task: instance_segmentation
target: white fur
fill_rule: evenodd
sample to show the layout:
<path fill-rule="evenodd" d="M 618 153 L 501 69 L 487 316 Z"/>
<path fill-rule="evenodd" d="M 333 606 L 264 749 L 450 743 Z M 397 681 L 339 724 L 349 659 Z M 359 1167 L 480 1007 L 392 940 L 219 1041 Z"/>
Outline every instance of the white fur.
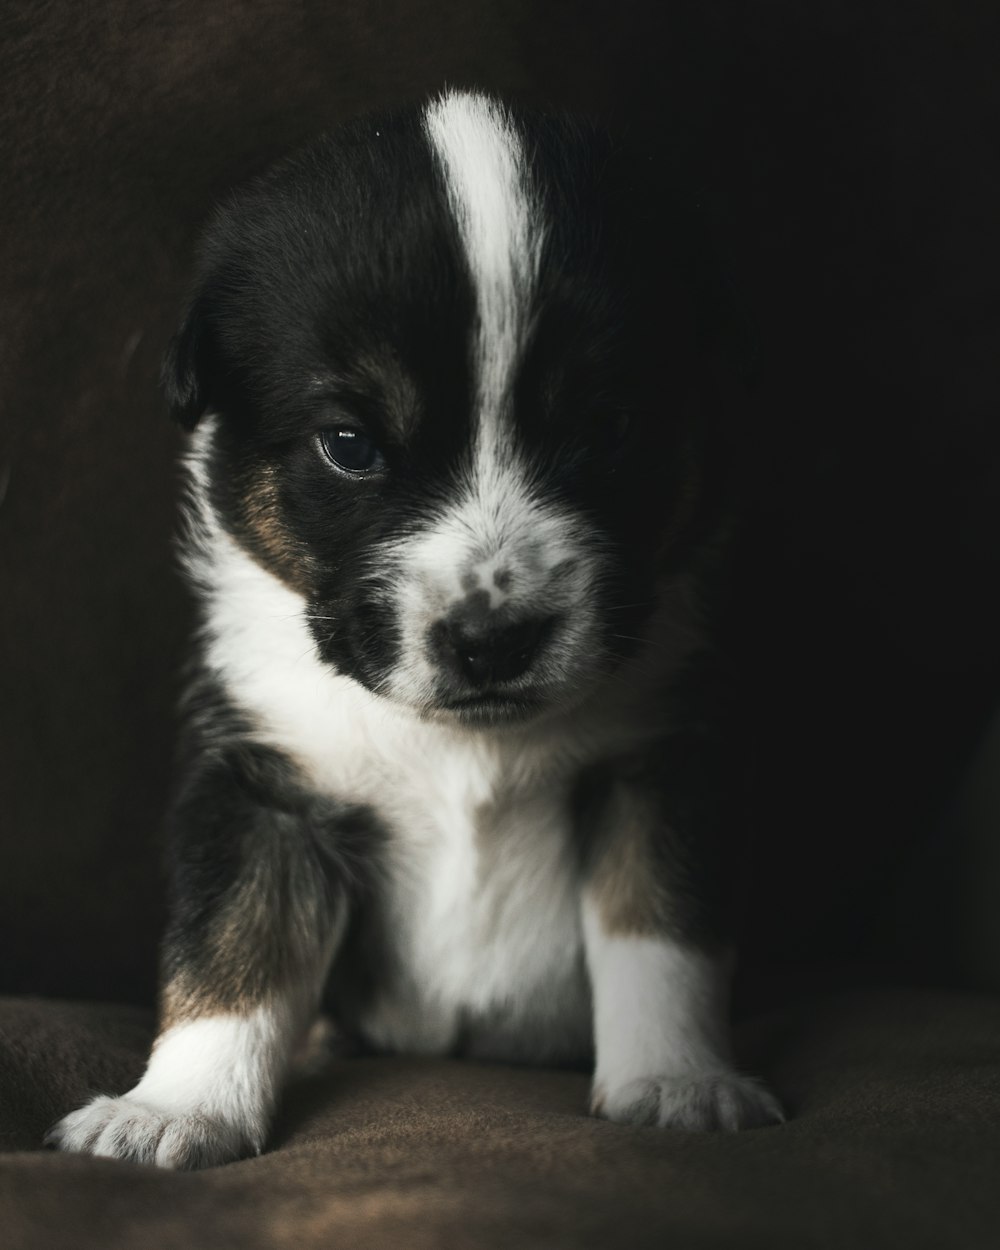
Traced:
<path fill-rule="evenodd" d="M 728 1061 L 726 1007 L 728 968 L 717 958 L 664 937 L 606 935 L 593 902 L 588 897 L 583 904 L 588 959 L 592 980 L 601 990 L 595 1002 L 596 1079 L 614 1084 L 662 1071 L 680 1074 L 715 1066 Z"/>
<path fill-rule="evenodd" d="M 552 774 L 540 771 L 527 750 L 482 739 L 463 742 L 457 736 L 406 760 L 410 772 L 396 777 L 397 790 L 381 808 L 398 834 L 390 846 L 385 882 L 386 930 L 391 934 L 392 952 L 386 979 L 378 986 L 364 1026 L 374 1043 L 386 1047 L 435 1053 L 452 1048 L 461 1033 L 473 1050 L 495 1057 L 585 1056 L 590 1042 L 590 1003 L 580 935 L 575 853 L 571 842 L 565 779 L 551 756 Z"/>
<path fill-rule="evenodd" d="M 728 997 L 731 961 L 662 936 L 628 936 L 607 934 L 592 898 L 584 898 L 583 923 L 594 1002 L 594 1039 L 596 1055 L 594 1082 L 594 1108 L 610 1119 L 698 1130 L 716 1128 L 733 1130 L 783 1119 L 779 1104 L 762 1086 L 734 1071 L 729 1050 Z"/>
<path fill-rule="evenodd" d="M 299 1029 L 291 1012 L 262 1006 L 246 1015 L 218 1015 L 176 1025 L 160 1036 L 154 1048 L 145 1073 L 133 1090 L 119 1098 L 100 1097 L 68 1116 L 53 1130 L 52 1137 L 63 1149 L 146 1162 L 169 1168 L 212 1165 L 262 1150 L 270 1117 Z"/>
<path fill-rule="evenodd" d="M 500 105 L 484 96 L 450 91 L 429 105 L 425 117 L 428 136 L 444 173 L 450 206 L 457 222 L 476 289 L 478 319 L 476 351 L 481 429 L 492 444 L 525 336 L 544 232 L 520 138 L 509 116 Z"/>

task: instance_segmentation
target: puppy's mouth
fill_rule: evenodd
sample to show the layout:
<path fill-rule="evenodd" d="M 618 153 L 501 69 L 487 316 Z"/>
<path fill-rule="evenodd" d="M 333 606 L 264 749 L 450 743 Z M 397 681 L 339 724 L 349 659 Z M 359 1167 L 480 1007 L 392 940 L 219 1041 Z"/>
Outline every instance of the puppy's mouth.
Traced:
<path fill-rule="evenodd" d="M 526 721 L 536 716 L 544 709 L 546 702 L 540 691 L 529 689 L 520 689 L 516 691 L 488 690 L 474 694 L 439 699 L 435 707 L 438 712 L 455 718 L 466 724 L 485 726 Z"/>

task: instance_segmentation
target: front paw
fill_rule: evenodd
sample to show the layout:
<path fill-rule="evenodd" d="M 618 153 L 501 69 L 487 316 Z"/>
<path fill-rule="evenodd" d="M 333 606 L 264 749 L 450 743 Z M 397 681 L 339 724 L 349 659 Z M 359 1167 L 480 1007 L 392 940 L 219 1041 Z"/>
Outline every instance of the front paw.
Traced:
<path fill-rule="evenodd" d="M 259 1153 L 262 1143 L 254 1132 L 199 1109 L 173 1109 L 126 1096 L 117 1098 L 100 1097 L 62 1119 L 47 1134 L 44 1144 L 58 1149 L 126 1160 L 180 1170 L 192 1170 L 226 1163 L 252 1153 Z"/>
<path fill-rule="evenodd" d="M 758 1081 L 731 1071 L 719 1070 L 678 1076 L 662 1075 L 632 1079 L 618 1084 L 596 1082 L 591 1104 L 591 1113 L 616 1122 L 697 1131 L 723 1130 L 731 1132 L 783 1122 L 785 1117 L 777 1099 Z"/>

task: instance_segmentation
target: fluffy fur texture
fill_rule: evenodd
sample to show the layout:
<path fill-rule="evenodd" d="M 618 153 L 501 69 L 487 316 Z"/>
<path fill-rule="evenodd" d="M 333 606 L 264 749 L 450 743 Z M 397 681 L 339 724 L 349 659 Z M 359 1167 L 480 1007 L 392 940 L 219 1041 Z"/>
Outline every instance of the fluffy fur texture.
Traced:
<path fill-rule="evenodd" d="M 164 951 L 163 1030 L 141 1083 L 123 1099 L 100 1099 L 62 1121 L 52 1139 L 64 1147 L 182 1167 L 217 1162 L 260 1148 L 284 1070 L 324 1001 L 344 1033 L 373 1048 L 531 1061 L 596 1061 L 593 1110 L 617 1120 L 731 1130 L 781 1118 L 772 1095 L 731 1068 L 725 1015 L 728 971 L 725 693 L 711 644 L 710 580 L 719 563 L 721 519 L 712 508 L 704 354 L 706 287 L 693 219 L 677 203 L 646 203 L 646 236 L 634 165 L 600 133 L 562 119 L 517 113 L 486 96 L 450 92 L 420 109 L 356 123 L 286 162 L 222 208 L 208 234 L 199 290 L 166 364 L 167 395 L 191 437 L 186 563 L 204 610 L 197 672 L 191 690 L 184 780 L 173 817 L 173 908 Z"/>

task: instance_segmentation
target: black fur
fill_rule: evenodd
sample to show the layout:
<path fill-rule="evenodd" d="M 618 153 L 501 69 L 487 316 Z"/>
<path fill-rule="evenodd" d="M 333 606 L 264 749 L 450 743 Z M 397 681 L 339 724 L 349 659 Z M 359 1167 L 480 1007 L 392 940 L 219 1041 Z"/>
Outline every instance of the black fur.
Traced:
<path fill-rule="evenodd" d="M 235 1009 L 266 996 L 273 987 L 308 979 L 315 948 L 343 910 L 364 900 L 383 834 L 375 815 L 365 808 L 318 795 L 302 782 L 291 762 L 280 753 L 253 743 L 252 729 L 210 677 L 201 678 L 189 702 L 184 775 L 169 821 L 170 924 L 163 943 L 163 985 L 181 986 L 223 1008 Z"/>

